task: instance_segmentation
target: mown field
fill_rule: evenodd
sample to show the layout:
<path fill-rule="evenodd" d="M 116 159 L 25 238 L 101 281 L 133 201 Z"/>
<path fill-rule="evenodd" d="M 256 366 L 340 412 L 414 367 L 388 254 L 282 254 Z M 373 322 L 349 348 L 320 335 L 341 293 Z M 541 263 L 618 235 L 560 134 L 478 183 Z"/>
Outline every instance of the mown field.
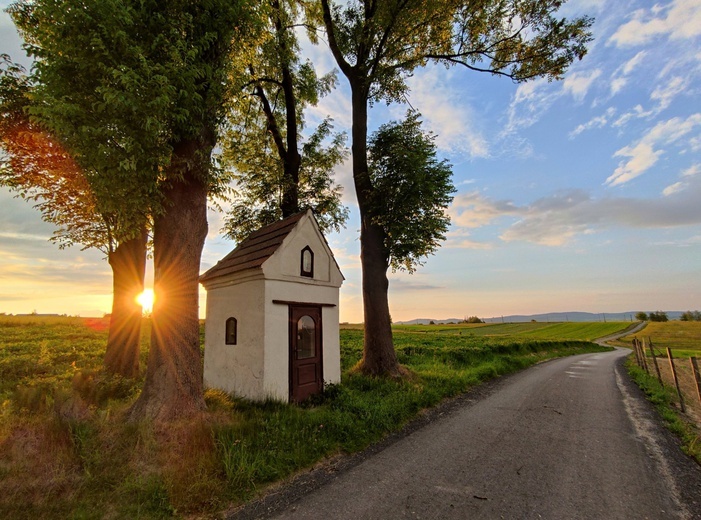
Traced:
<path fill-rule="evenodd" d="M 134 518 L 209 517 L 250 498 L 266 486 L 326 458 L 360 450 L 404 425 L 424 409 L 484 381 L 553 357 L 602 350 L 588 341 L 630 324 L 522 324 L 516 325 L 395 327 L 395 342 L 399 358 L 412 374 L 402 381 L 367 378 L 352 371 L 362 354 L 362 330 L 344 329 L 341 333 L 343 379 L 340 385 L 329 387 L 324 395 L 301 407 L 272 402 L 253 404 L 216 391 L 206 391 L 208 410 L 200 419 L 164 427 L 125 423 L 121 416 L 137 396 L 142 382 L 106 377 L 100 370 L 107 334 L 107 321 L 75 318 L 0 318 L 0 482 L 0 518 Z M 145 319 L 142 346 L 142 372 L 147 358 L 149 322 Z"/>
<path fill-rule="evenodd" d="M 634 337 L 639 339 L 650 338 L 655 348 L 663 351 L 668 347 L 672 349 L 675 356 L 682 357 L 697 356 L 701 356 L 701 322 L 667 321 L 669 322 L 649 322 L 641 332 L 621 338 L 615 343 L 624 346 L 629 347 Z"/>

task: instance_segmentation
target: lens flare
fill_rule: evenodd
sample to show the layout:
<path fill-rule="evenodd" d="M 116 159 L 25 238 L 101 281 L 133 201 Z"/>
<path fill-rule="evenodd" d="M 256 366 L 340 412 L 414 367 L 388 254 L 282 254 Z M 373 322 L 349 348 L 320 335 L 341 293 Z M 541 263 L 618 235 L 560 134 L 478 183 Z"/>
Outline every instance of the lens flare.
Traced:
<path fill-rule="evenodd" d="M 143 312 L 147 313 L 151 313 L 153 310 L 153 306 L 155 298 L 154 291 L 151 289 L 146 289 L 136 297 L 136 301 L 142 306 Z"/>

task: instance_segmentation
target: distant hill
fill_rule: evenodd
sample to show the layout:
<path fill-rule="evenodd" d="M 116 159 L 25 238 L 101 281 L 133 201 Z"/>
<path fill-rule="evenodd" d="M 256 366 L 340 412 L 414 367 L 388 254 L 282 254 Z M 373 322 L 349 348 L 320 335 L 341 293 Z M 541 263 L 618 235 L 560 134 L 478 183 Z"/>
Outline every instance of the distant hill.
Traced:
<path fill-rule="evenodd" d="M 480 318 L 487 323 L 516 323 L 529 322 L 533 320 L 540 322 L 593 322 L 634 321 L 634 316 L 638 311 L 633 311 L 621 313 L 598 313 L 578 312 L 574 311 L 572 312 L 559 312 L 529 315 L 513 315 L 484 318 Z M 458 323 L 462 321 L 462 318 L 439 319 L 421 318 L 408 321 L 394 322 L 398 324 L 417 325 L 424 325 L 428 324 L 432 321 L 436 324 Z M 678 320 L 683 311 L 665 311 L 670 320 Z"/>

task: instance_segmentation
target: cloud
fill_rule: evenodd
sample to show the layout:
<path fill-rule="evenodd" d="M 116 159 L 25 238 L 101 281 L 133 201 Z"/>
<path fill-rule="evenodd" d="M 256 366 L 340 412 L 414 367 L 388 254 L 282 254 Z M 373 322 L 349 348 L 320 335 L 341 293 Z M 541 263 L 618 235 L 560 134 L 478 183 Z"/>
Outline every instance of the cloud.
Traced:
<path fill-rule="evenodd" d="M 540 118 L 562 94 L 562 90 L 556 90 L 554 86 L 545 79 L 540 78 L 535 80 L 525 83 L 519 85 L 514 95 L 507 111 L 508 117 L 507 123 L 502 133 L 502 137 L 516 132 L 521 129 L 528 128 L 537 122 Z"/>
<path fill-rule="evenodd" d="M 467 249 L 488 250 L 494 248 L 492 243 L 476 241 L 471 238 L 471 233 L 464 229 L 453 229 L 447 233 L 446 240 L 442 245 L 443 248 L 450 249 Z"/>
<path fill-rule="evenodd" d="M 445 289 L 445 287 L 430 284 L 416 283 L 405 279 L 390 275 L 389 277 L 390 287 L 392 292 L 421 291 L 428 291 L 440 289 Z M 415 275 L 406 275 L 409 276 L 417 276 Z"/>
<path fill-rule="evenodd" d="M 584 98 L 595 80 L 601 75 L 602 71 L 600 69 L 596 69 L 589 72 L 576 72 L 569 75 L 564 79 L 563 87 L 564 91 L 572 95 L 577 102 L 581 102 Z"/>
<path fill-rule="evenodd" d="M 611 37 L 609 41 L 619 47 L 625 47 L 645 44 L 657 37 L 667 37 L 672 40 L 687 39 L 701 35 L 701 4 L 696 0 L 675 0 L 665 6 L 660 7 L 658 3 L 649 10 L 643 9 L 636 10 L 632 15 L 631 20 L 622 25 L 618 29 Z"/>
<path fill-rule="evenodd" d="M 612 175 L 607 178 L 605 184 L 612 186 L 621 185 L 639 176 L 656 164 L 659 158 L 664 152 L 659 146 L 672 144 L 693 131 L 696 126 L 701 124 L 701 113 L 697 113 L 690 116 L 685 120 L 679 117 L 658 123 L 634 145 L 621 148 L 615 152 L 614 157 L 628 157 L 627 161 L 621 162 Z"/>
<path fill-rule="evenodd" d="M 440 150 L 448 152 L 466 153 L 471 157 L 488 157 L 490 153 L 488 142 L 479 130 L 479 123 L 473 111 L 465 101 L 465 91 L 460 92 L 448 86 L 449 72 L 438 66 L 434 66 L 418 72 L 407 80 L 410 90 L 408 97 L 412 106 L 420 111 L 427 129 L 436 134 L 436 144 Z"/>
<path fill-rule="evenodd" d="M 701 173 L 701 164 L 698 164 L 698 163 L 691 166 L 683 171 L 682 172 L 682 176 L 685 177 L 691 177 Z"/>
<path fill-rule="evenodd" d="M 507 215 L 515 214 L 519 211 L 511 201 L 495 201 L 482 197 L 479 191 L 473 191 L 468 193 L 458 194 L 454 199 L 448 211 L 452 224 L 464 228 L 478 228 L 489 224 L 494 220 L 502 216 Z"/>
<path fill-rule="evenodd" d="M 614 95 L 621 91 L 628 83 L 628 76 L 640 65 L 647 54 L 647 51 L 640 51 L 632 58 L 622 65 L 614 72 L 610 86 L 611 95 Z"/>
<path fill-rule="evenodd" d="M 501 133 L 501 138 L 533 125 L 547 112 L 554 103 L 564 95 L 569 94 L 579 103 L 584 99 L 598 77 L 602 75 L 602 70 L 597 68 L 593 70 L 584 72 L 570 72 L 561 83 L 548 82 L 544 77 L 519 85 L 512 99 L 507 112 L 508 121 Z"/>
<path fill-rule="evenodd" d="M 612 124 L 613 127 L 622 127 L 626 125 L 630 120 L 635 119 L 639 119 L 646 118 L 650 117 L 654 115 L 654 111 L 645 111 L 642 106 L 638 104 L 630 111 L 623 114 L 615 121 Z"/>
<path fill-rule="evenodd" d="M 668 186 L 663 190 L 662 194 L 665 196 L 669 196 L 684 190 L 685 186 L 685 184 L 684 183 L 680 181 Z"/>
<path fill-rule="evenodd" d="M 656 101 L 658 105 L 656 109 L 657 112 L 661 111 L 667 108 L 675 97 L 685 91 L 688 85 L 688 80 L 679 76 L 675 76 L 666 84 L 655 88 L 650 97 L 652 101 Z"/>
<path fill-rule="evenodd" d="M 525 241 L 548 246 L 562 246 L 568 244 L 577 236 L 593 234 L 603 229 L 615 227 L 650 228 L 668 228 L 701 224 L 701 205 L 697 203 L 701 198 L 701 176 L 692 176 L 685 189 L 673 191 L 660 198 L 636 198 L 610 197 L 595 199 L 588 192 L 578 189 L 560 191 L 523 206 L 517 206 L 511 201 L 489 199 L 477 193 L 456 200 L 452 212 L 463 215 L 476 213 L 481 216 L 464 219 L 465 227 L 472 228 L 489 224 L 503 217 L 516 218 L 498 237 L 504 242 Z M 465 230 L 458 229 L 454 232 L 458 235 Z M 459 226 L 461 222 L 453 221 Z"/>
<path fill-rule="evenodd" d="M 586 123 L 578 125 L 569 135 L 570 139 L 575 137 L 585 131 L 593 129 L 605 127 L 616 113 L 616 109 L 613 107 L 609 107 L 604 114 L 595 117 Z"/>
<path fill-rule="evenodd" d="M 690 179 L 701 172 L 701 164 L 695 164 L 690 167 L 682 171 L 680 175 L 681 180 L 668 186 L 663 190 L 662 194 L 666 196 L 672 195 L 683 191 L 689 188 L 695 181 Z"/>

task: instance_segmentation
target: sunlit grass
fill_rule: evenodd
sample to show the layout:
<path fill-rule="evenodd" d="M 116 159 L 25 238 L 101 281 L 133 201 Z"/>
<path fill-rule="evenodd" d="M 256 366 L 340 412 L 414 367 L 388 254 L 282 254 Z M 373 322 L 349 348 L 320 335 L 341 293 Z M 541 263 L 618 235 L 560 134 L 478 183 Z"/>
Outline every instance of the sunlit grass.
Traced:
<path fill-rule="evenodd" d="M 639 339 L 650 338 L 656 350 L 664 351 L 668 347 L 672 349 L 675 356 L 682 357 L 697 356 L 701 356 L 701 322 L 667 321 L 669 322 L 649 322 L 643 330 L 635 334 L 624 337 L 616 342 L 618 345 L 630 347 L 634 336 Z"/>

